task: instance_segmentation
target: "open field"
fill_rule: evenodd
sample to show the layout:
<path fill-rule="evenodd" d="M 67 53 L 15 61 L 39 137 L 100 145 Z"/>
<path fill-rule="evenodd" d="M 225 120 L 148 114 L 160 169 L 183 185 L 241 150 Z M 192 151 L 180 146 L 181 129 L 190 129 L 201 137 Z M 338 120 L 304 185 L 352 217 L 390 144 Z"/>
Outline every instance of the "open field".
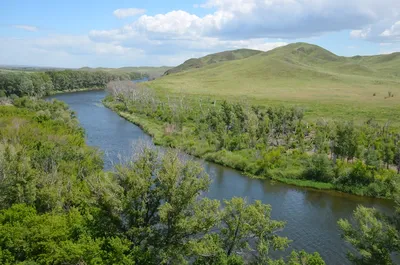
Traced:
<path fill-rule="evenodd" d="M 363 57 L 359 56 L 349 58 L 337 56 L 317 46 L 301 43 L 290 45 L 243 59 L 211 64 L 203 67 L 165 76 L 147 84 L 162 94 L 184 94 L 202 97 L 214 97 L 218 99 L 243 100 L 262 105 L 275 105 L 284 104 L 302 106 L 306 111 L 306 118 L 312 119 L 321 118 L 338 118 L 364 120 L 372 118 L 384 122 L 389 121 L 400 126 L 400 70 L 400 53 L 395 54 Z"/>

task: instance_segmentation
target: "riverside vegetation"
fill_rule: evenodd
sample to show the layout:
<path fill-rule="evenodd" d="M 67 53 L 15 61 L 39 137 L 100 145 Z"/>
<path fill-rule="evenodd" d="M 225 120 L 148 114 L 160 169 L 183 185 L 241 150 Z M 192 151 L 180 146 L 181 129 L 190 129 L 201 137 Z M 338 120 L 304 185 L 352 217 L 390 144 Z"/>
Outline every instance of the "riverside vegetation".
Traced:
<path fill-rule="evenodd" d="M 270 256 L 272 251 L 284 250 L 291 242 L 288 238 L 279 236 L 279 231 L 284 229 L 285 222 L 271 219 L 271 206 L 257 201 L 248 204 L 244 198 L 235 198 L 221 202 L 204 198 L 201 194 L 209 188 L 210 179 L 199 163 L 184 158 L 171 149 L 161 153 L 157 150 L 143 146 L 126 164 L 117 165 L 113 172 L 104 172 L 102 159 L 98 151 L 85 145 L 84 132 L 65 103 L 58 101 L 47 102 L 24 97 L 4 100 L 7 104 L 0 107 L 0 263 L 5 265 L 18 264 L 34 265 L 51 264 L 122 264 L 160 264 L 235 265 L 244 264 L 293 265 L 321 265 L 325 264 L 318 253 L 310 254 L 303 251 L 295 251 L 285 257 L 273 260 Z M 393 265 L 392 255 L 400 252 L 400 214 L 385 216 L 373 209 L 368 209 L 360 206 L 354 213 L 354 221 L 338 220 L 344 239 L 356 248 L 348 254 L 352 264 L 370 265 L 374 264 Z"/>
<path fill-rule="evenodd" d="M 57 70 L 41 72 L 37 71 L 32 72 L 20 71 L 0 70 L 0 97 L 11 96 L 32 96 L 41 97 L 56 93 L 81 90 L 100 89 L 104 89 L 109 81 L 122 80 L 131 80 L 141 78 L 146 75 L 137 72 L 109 71 L 68 70 Z"/>
<path fill-rule="evenodd" d="M 242 103 L 231 103 L 227 101 L 194 99 L 189 97 L 160 97 L 150 89 L 137 87 L 133 84 L 110 83 L 110 94 L 104 101 L 105 105 L 117 111 L 124 117 L 141 126 L 154 136 L 157 144 L 180 149 L 190 154 L 237 169 L 254 176 L 279 180 L 287 183 L 323 189 L 333 189 L 365 196 L 392 198 L 398 186 L 400 167 L 400 132 L 386 124 L 382 125 L 370 120 L 361 125 L 348 121 L 337 122 L 322 120 L 314 122 L 306 122 L 302 109 L 289 107 L 263 107 Z"/>
<path fill-rule="evenodd" d="M 285 222 L 271 219 L 271 207 L 260 202 L 248 203 L 242 198 L 234 198 L 221 203 L 201 196 L 209 187 L 210 179 L 198 162 L 183 159 L 177 152 L 169 150 L 162 154 L 156 150 L 145 147 L 126 163 L 116 166 L 114 172 L 103 172 L 103 163 L 99 152 L 85 145 L 84 132 L 65 103 L 58 101 L 47 102 L 24 97 L 4 100 L 7 104 L 0 107 L 0 263 L 5 265 L 18 264 L 142 264 L 224 264 L 321 265 L 325 263 L 317 253 L 294 252 L 288 257 L 275 260 L 270 257 L 272 251 L 284 250 L 291 243 L 288 238 L 279 236 L 279 231 L 285 227 Z"/>

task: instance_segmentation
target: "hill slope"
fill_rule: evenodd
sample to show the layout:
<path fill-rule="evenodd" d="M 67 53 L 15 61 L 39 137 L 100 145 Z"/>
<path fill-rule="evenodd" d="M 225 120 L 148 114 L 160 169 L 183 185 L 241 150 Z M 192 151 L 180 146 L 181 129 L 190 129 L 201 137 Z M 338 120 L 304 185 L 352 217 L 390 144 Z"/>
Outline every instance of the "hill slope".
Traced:
<path fill-rule="evenodd" d="M 398 113 L 400 109 L 400 53 L 387 55 L 345 57 L 338 56 L 318 46 L 305 43 L 295 43 L 267 52 L 263 52 L 247 58 L 207 65 L 199 69 L 172 74 L 149 83 L 150 86 L 164 93 L 183 93 L 201 96 L 211 96 L 219 98 L 238 100 L 246 99 L 259 104 L 278 104 L 282 103 L 300 105 L 307 109 L 310 116 L 329 117 L 358 116 L 362 118 L 393 119 L 400 121 Z M 389 92 L 395 96 L 388 98 Z"/>
<path fill-rule="evenodd" d="M 211 54 L 204 57 L 198 58 L 192 58 L 184 62 L 184 63 L 165 72 L 165 75 L 181 72 L 194 69 L 201 68 L 208 65 L 216 63 L 241 59 L 247 58 L 257 54 L 261 53 L 261 51 L 248 49 L 239 49 L 237 50 L 220 52 L 220 53 Z"/>

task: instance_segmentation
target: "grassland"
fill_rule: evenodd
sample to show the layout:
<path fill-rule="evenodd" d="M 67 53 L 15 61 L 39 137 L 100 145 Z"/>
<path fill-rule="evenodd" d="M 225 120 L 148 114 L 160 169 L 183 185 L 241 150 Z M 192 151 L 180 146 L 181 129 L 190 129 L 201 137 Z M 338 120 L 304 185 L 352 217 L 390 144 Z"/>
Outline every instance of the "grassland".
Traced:
<path fill-rule="evenodd" d="M 331 119 L 347 119 L 364 120 L 372 118 L 382 122 L 389 121 L 400 127 L 400 53 L 386 55 L 370 56 L 340 57 L 320 47 L 304 43 L 296 43 L 267 52 L 258 53 L 246 58 L 208 64 L 201 68 L 189 68 L 182 72 L 167 75 L 146 85 L 155 89 L 158 93 L 171 95 L 184 94 L 192 96 L 245 101 L 261 105 L 297 105 L 306 109 L 306 119 L 326 118 Z"/>
<path fill-rule="evenodd" d="M 248 49 L 237 49 L 239 50 L 226 51 L 218 53 L 208 55 L 204 57 L 200 58 L 192 58 L 186 61 L 182 64 L 176 67 L 172 68 L 165 72 L 166 75 L 177 73 L 185 71 L 192 69 L 200 68 L 217 63 L 221 63 L 221 62 L 237 60 L 247 58 L 255 55 L 261 53 L 261 51 Z"/>

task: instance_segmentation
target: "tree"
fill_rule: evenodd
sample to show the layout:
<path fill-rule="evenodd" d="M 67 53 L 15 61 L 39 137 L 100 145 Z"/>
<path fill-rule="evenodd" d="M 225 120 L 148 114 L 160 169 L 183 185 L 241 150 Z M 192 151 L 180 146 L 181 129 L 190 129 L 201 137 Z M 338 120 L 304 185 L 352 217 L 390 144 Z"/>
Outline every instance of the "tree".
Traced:
<path fill-rule="evenodd" d="M 389 166 L 393 163 L 395 155 L 394 151 L 395 145 L 394 147 L 393 139 L 389 136 L 385 136 L 382 153 L 383 162 L 387 163 L 386 164 L 387 169 L 389 169 Z"/>
<path fill-rule="evenodd" d="M 388 218 L 379 213 L 376 209 L 359 206 L 353 213 L 354 224 L 347 220 L 341 219 L 337 222 L 342 232 L 342 237 L 354 247 L 357 251 L 356 253 L 352 252 L 348 252 L 348 257 L 351 262 L 356 265 L 374 265 L 378 264 L 385 265 L 393 265 L 394 263 L 391 258 L 391 253 L 400 251 L 400 240 L 399 233 L 393 225 L 389 222 Z"/>
<path fill-rule="evenodd" d="M 285 222 L 271 220 L 271 205 L 265 205 L 258 201 L 251 205 L 247 204 L 243 198 L 234 198 L 230 201 L 224 201 L 225 206 L 222 215 L 222 221 L 221 238 L 226 255 L 229 256 L 245 252 L 246 250 L 251 252 L 257 261 L 262 263 L 267 261 L 271 250 L 282 250 L 288 247 L 290 241 L 287 238 L 276 235 L 276 232 L 284 228 Z"/>
<path fill-rule="evenodd" d="M 34 208 L 21 204 L 15 204 L 9 209 L 0 211 L 0 264 L 14 264 L 22 262 L 31 262 L 34 264 L 102 264 L 101 251 L 101 247 L 102 241 L 93 239 L 86 232 L 85 223 L 85 219 L 76 208 L 65 214 L 49 213 L 51 214 L 38 215 Z"/>
<path fill-rule="evenodd" d="M 337 123 L 336 128 L 336 135 L 334 143 L 334 153 L 340 157 L 348 159 L 346 160 L 351 160 L 356 156 L 358 144 L 358 132 L 356 128 L 352 122 L 347 122 L 345 123 Z"/>
<path fill-rule="evenodd" d="M 215 227 L 219 219 L 219 202 L 207 199 L 198 199 L 200 194 L 208 189 L 209 179 L 198 164 L 191 161 L 182 162 L 177 152 L 170 151 L 161 157 L 156 150 L 145 148 L 137 159 L 126 166 L 118 166 L 115 177 L 122 189 L 120 195 L 122 204 L 119 208 L 123 211 L 113 215 L 120 220 L 117 223 L 121 232 L 126 234 L 133 245 L 139 247 L 144 252 L 149 249 L 153 249 L 152 258 L 156 264 L 167 264 L 184 261 L 189 252 L 189 243 L 202 234 L 209 232 L 211 228 Z"/>
<path fill-rule="evenodd" d="M 150 250 L 151 259 L 146 262 L 161 264 L 172 264 L 186 262 L 190 256 L 196 260 L 197 264 L 215 264 L 209 262 L 235 262 L 239 262 L 239 257 L 251 253 L 257 261 L 266 261 L 271 250 L 281 250 L 287 247 L 290 241 L 286 238 L 276 235 L 277 231 L 284 228 L 284 222 L 276 221 L 271 219 L 271 206 L 265 205 L 258 201 L 253 204 L 247 204 L 244 199 L 235 198 L 230 201 L 225 201 L 222 210 L 218 201 L 198 197 L 208 189 L 210 180 L 199 165 L 191 161 L 183 161 L 175 151 L 168 151 L 162 156 L 155 150 L 144 148 L 139 156 L 126 166 L 119 166 L 114 176 L 122 189 L 116 197 L 121 198 L 122 205 L 118 206 L 120 200 L 116 200 L 117 206 L 111 209 L 122 209 L 116 212 L 110 212 L 105 216 L 114 216 L 108 221 L 114 226 L 129 239 L 134 247 L 139 248 L 142 253 Z"/>
<path fill-rule="evenodd" d="M 290 256 L 288 261 L 286 263 L 283 259 L 277 260 L 270 260 L 267 265 L 325 265 L 325 263 L 319 254 L 317 253 L 310 254 L 304 251 L 293 251 Z"/>

